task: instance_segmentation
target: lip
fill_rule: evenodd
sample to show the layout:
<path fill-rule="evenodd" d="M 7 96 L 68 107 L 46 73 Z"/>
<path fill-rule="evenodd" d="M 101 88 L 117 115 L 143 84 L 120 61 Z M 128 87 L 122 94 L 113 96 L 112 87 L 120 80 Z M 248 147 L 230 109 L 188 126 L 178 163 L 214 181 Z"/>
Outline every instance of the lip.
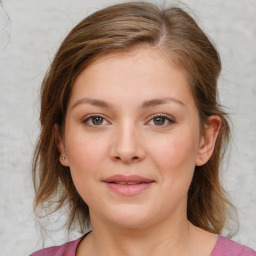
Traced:
<path fill-rule="evenodd" d="M 127 175 L 129 176 L 119 174 L 118 175 L 114 175 L 103 180 L 103 181 L 110 190 L 118 194 L 128 196 L 132 196 L 137 195 L 151 187 L 152 185 L 155 181 L 141 176 L 135 175 Z"/>

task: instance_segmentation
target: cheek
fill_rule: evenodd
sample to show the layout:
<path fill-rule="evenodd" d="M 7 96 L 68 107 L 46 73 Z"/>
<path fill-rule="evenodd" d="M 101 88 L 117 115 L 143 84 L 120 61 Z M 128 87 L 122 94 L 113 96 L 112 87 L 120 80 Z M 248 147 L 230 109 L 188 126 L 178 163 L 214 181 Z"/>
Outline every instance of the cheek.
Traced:
<path fill-rule="evenodd" d="M 94 186 L 94 182 L 98 181 L 102 178 L 100 170 L 102 170 L 102 166 L 104 163 L 105 155 L 107 151 L 106 147 L 98 137 L 98 139 L 91 136 L 81 136 L 77 134 L 71 137 L 73 138 L 69 142 L 67 139 L 67 155 L 72 179 L 77 190 L 80 195 L 87 204 L 91 205 L 98 202 L 99 198 L 91 192 L 95 190 Z"/>
<path fill-rule="evenodd" d="M 151 149 L 154 151 L 155 159 L 161 159 L 160 163 L 161 162 L 163 166 L 168 166 L 171 164 L 180 164 L 193 161 L 196 157 L 197 153 L 197 147 L 195 142 L 186 136 L 183 135 L 183 136 L 179 138 L 177 137 L 173 137 L 165 139 L 159 142 L 158 140 L 158 147 L 155 147 Z"/>
<path fill-rule="evenodd" d="M 83 136 L 76 134 L 69 140 L 67 140 L 67 155 L 71 171 L 72 172 L 89 174 L 96 171 L 98 166 L 101 164 L 106 153 L 107 152 L 106 145 L 102 140 L 102 136 L 97 137 L 92 135 Z"/>
<path fill-rule="evenodd" d="M 155 166 L 160 170 L 162 175 L 170 177 L 172 182 L 176 182 L 176 180 L 189 179 L 192 177 L 194 170 L 196 159 L 198 147 L 198 136 L 193 132 L 187 129 L 177 133 L 169 135 L 164 138 L 156 138 L 152 142 L 150 150 L 150 154 Z"/>

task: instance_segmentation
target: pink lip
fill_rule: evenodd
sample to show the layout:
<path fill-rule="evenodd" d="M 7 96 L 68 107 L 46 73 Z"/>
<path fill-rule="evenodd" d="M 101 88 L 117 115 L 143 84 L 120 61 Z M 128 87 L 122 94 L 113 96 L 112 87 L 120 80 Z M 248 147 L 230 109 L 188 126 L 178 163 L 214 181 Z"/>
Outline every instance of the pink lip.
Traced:
<path fill-rule="evenodd" d="M 154 180 L 146 178 L 136 175 L 131 175 L 127 176 L 123 175 L 115 175 L 103 180 L 109 189 L 117 193 L 117 194 L 129 196 L 136 195 L 149 188 L 154 182 Z M 134 184 L 128 184 L 130 183 L 136 183 Z"/>

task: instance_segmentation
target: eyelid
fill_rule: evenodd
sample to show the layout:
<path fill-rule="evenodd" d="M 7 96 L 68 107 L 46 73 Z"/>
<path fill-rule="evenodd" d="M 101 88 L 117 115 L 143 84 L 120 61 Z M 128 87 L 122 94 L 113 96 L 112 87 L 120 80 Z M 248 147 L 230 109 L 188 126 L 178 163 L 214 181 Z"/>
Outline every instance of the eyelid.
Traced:
<path fill-rule="evenodd" d="M 94 117 L 99 117 L 103 119 L 109 124 L 111 124 L 110 123 L 105 116 L 101 114 L 94 113 L 86 116 L 82 119 L 82 123 L 83 123 L 89 127 L 100 127 L 105 125 L 107 124 L 94 125 L 88 124 L 88 122 L 87 121 Z M 147 122 L 148 124 L 151 121 L 155 118 L 160 117 L 165 118 L 169 123 L 169 125 L 175 123 L 176 122 L 174 118 L 167 114 L 160 113 L 156 114 L 153 114 Z M 168 126 L 168 124 L 164 124 L 166 125 L 159 125 L 159 127 L 164 127 Z M 156 126 L 158 125 L 153 125 Z"/>
<path fill-rule="evenodd" d="M 174 123 L 176 122 L 174 118 L 171 116 L 166 114 L 158 113 L 160 114 L 155 114 L 151 116 L 149 121 L 148 122 L 152 121 L 154 118 L 161 117 L 165 118 L 169 123 L 169 125 Z M 168 126 L 168 124 L 166 125 L 159 125 L 159 127 L 164 127 Z M 158 125 L 153 125 L 156 126 Z"/>
<path fill-rule="evenodd" d="M 82 123 L 89 127 L 99 127 L 104 126 L 104 124 L 98 125 L 94 125 L 88 124 L 88 123 L 87 121 L 94 117 L 99 117 L 103 119 L 107 122 L 108 122 L 108 124 L 110 123 L 104 115 L 100 114 L 90 114 L 86 116 L 82 119 Z"/>

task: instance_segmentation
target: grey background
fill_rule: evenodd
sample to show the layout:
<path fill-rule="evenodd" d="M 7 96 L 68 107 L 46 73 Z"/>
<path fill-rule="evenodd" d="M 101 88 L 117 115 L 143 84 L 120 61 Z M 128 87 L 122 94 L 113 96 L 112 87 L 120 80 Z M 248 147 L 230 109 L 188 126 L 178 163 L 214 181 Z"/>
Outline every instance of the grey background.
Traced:
<path fill-rule="evenodd" d="M 3 2 L 3 6 L 10 18 L 10 23 L 0 9 L 0 164 L 0 242 L 1 246 L 0 255 L 5 256 L 18 256 L 27 255 L 40 247 L 41 240 L 39 230 L 35 223 L 33 212 L 33 192 L 31 178 L 31 165 L 33 149 L 38 131 L 38 123 L 39 103 L 38 98 L 40 83 L 59 45 L 69 30 L 88 14 L 117 1 L 97 0 L 92 1 L 80 0 L 60 0 L 56 1 L 48 0 L 11 0 Z M 227 107 L 233 121 L 233 140 L 230 157 L 224 164 L 223 182 L 238 210 L 240 223 L 240 231 L 233 239 L 256 249 L 256 195 L 255 191 L 256 175 L 256 33 L 256 0 L 239 0 L 187 0 L 183 2 L 189 5 L 194 11 L 201 26 L 214 41 L 221 54 L 223 65 L 223 69 L 220 81 L 220 88 L 221 102 Z M 65 232 L 61 229 L 57 232 L 48 232 L 49 236 L 45 241 L 46 246 L 65 242 L 67 239 L 74 239 L 78 234 L 74 233 L 67 238 Z M 50 228 L 60 227 L 63 222 L 62 217 L 58 223 L 56 215 Z M 159 0 L 154 3 L 163 3 Z"/>

